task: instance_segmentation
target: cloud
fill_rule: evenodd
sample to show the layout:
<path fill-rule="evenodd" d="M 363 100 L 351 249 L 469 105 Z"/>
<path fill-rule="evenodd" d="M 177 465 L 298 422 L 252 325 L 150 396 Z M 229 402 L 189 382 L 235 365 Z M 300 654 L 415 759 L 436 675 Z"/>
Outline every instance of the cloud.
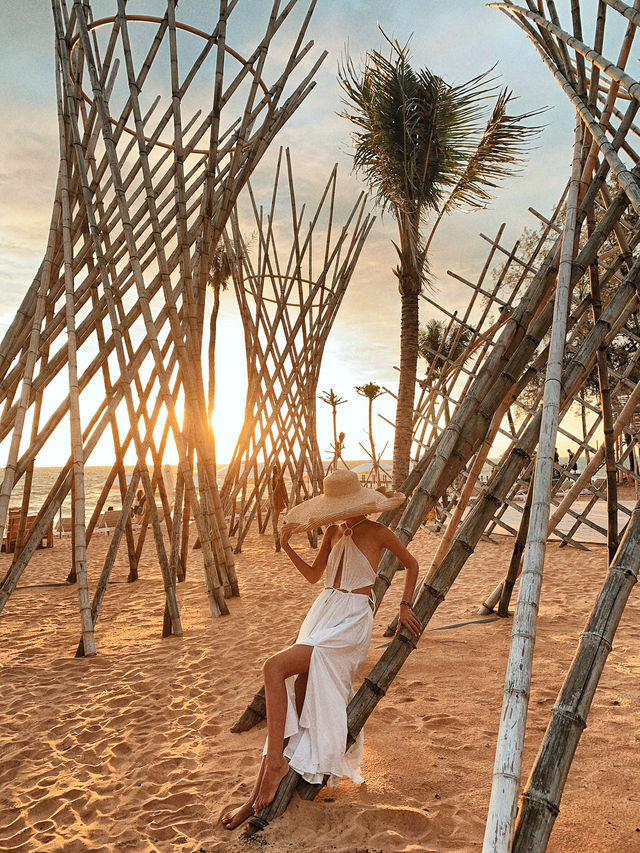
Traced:
<path fill-rule="evenodd" d="M 352 171 L 349 123 L 335 114 L 342 109 L 335 70 L 346 46 L 355 60 L 367 49 L 385 47 L 377 22 L 390 36 L 405 41 L 413 31 L 411 49 L 415 65 L 426 65 L 452 83 L 466 80 L 497 62 L 501 81 L 521 96 L 516 108 L 525 111 L 547 105 L 555 107 L 540 120 L 548 125 L 520 176 L 507 180 L 489 210 L 470 214 L 455 213 L 443 222 L 429 259 L 435 299 L 452 311 L 465 308 L 470 290 L 446 276 L 448 268 L 475 282 L 489 250 L 479 231 L 493 238 L 501 222 L 508 222 L 504 243 L 511 246 L 526 225 L 537 225 L 526 209 L 530 205 L 547 215 L 560 194 L 567 178 L 574 117 L 565 97 L 521 31 L 497 11 L 475 0 L 460 0 L 452 16 L 450 0 L 409 0 L 401 5 L 382 0 L 330 0 L 318 6 L 308 34 L 317 43 L 303 63 L 306 68 L 327 45 L 331 52 L 317 75 L 317 85 L 280 134 L 251 179 L 258 200 L 268 205 L 278 145 L 290 146 L 298 202 L 316 203 L 335 162 L 340 163 L 335 218 L 341 224 L 364 185 Z M 50 13 L 36 0 L 26 0 L 8 17 L 0 41 L 4 61 L 0 76 L 0 89 L 5 105 L 0 133 L 0 335 L 12 317 L 44 254 L 58 166 L 58 145 Z M 356 397 L 353 386 L 370 380 L 396 388 L 399 345 L 400 301 L 392 269 L 398 261 L 391 242 L 397 235 L 393 218 L 378 216 L 350 284 L 327 344 L 318 390 L 331 387 L 349 398 L 348 454 L 362 455 L 357 446 L 366 417 L 366 402 Z M 242 330 L 229 293 L 221 322 L 227 349 L 225 393 L 219 405 L 234 411 L 243 406 L 238 389 L 244 381 Z M 272 2 L 242 0 L 229 24 L 229 44 L 246 54 L 251 52 Z M 277 78 L 307 4 L 301 3 L 274 43 L 264 74 L 268 83 Z M 212 27 L 215 14 L 208 0 L 194 0 L 179 6 L 179 18 L 202 28 Z M 290 212 L 283 208 L 277 231 L 286 247 Z M 322 447 L 327 446 L 326 405 L 318 408 Z M 395 404 L 387 395 L 375 404 L 391 418 Z M 157 2 L 139 0 L 135 10 L 157 14 Z M 93 2 L 95 15 L 112 14 L 113 3 Z M 205 110 L 211 102 L 211 88 L 198 89 Z M 424 302 L 420 307 L 422 321 L 438 312 Z M 243 8 L 257 8 L 260 14 L 244 15 Z M 388 436 L 389 430 L 380 422 L 380 436 Z M 238 64 L 230 60 L 227 67 L 232 74 Z M 585 0 L 589 13 L 593 0 Z"/>

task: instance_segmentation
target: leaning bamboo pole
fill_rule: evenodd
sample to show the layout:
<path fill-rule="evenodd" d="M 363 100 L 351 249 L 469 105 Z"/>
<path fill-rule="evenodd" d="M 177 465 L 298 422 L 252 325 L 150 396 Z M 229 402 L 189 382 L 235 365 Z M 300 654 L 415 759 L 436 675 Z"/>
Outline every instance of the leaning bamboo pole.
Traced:
<path fill-rule="evenodd" d="M 530 776 L 522 796 L 511 849 L 512 853 L 544 853 L 560 806 L 560 801 L 578 743 L 587 723 L 587 717 L 601 676 L 626 604 L 640 571 L 640 506 L 637 504 L 581 638 L 578 649 L 552 711 L 552 715 Z"/>
<path fill-rule="evenodd" d="M 448 549 L 470 500 L 475 488 L 486 460 L 503 418 L 510 404 L 510 400 L 508 398 L 497 411 L 488 433 L 476 455 L 468 474 L 460 497 L 433 559 L 427 577 L 436 571 Z"/>
<path fill-rule="evenodd" d="M 522 558 L 528 535 L 530 517 L 533 494 L 534 473 L 532 469 L 530 481 L 520 523 L 507 573 L 502 588 L 498 610 L 498 616 L 507 617 L 509 612 L 509 605 L 513 589 L 521 568 Z"/>
<path fill-rule="evenodd" d="M 600 347 L 598 351 L 597 361 L 598 379 L 600 394 L 600 404 L 602 409 L 607 491 L 607 542 L 610 562 L 612 561 L 618 547 L 618 521 L 615 455 L 613 434 L 614 426 L 606 348 Z M 596 323 L 602 309 L 599 273 L 597 265 L 592 264 L 589 269 L 589 276 L 592 304 L 593 319 Z M 588 232 L 593 231 L 594 224 L 592 211 L 587 221 Z"/>

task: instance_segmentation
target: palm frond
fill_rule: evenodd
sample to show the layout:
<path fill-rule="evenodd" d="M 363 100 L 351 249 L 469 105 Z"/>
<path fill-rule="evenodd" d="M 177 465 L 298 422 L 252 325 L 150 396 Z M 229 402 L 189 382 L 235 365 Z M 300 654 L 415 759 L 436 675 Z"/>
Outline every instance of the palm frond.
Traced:
<path fill-rule="evenodd" d="M 545 111 L 539 110 L 512 116 L 507 111 L 514 94 L 505 88 L 500 92 L 481 139 L 443 207 L 444 214 L 458 207 L 484 208 L 494 196 L 494 191 L 500 187 L 502 179 L 513 174 L 517 166 L 522 163 L 529 148 L 529 143 L 541 130 L 541 126 L 527 126 L 523 122 Z"/>

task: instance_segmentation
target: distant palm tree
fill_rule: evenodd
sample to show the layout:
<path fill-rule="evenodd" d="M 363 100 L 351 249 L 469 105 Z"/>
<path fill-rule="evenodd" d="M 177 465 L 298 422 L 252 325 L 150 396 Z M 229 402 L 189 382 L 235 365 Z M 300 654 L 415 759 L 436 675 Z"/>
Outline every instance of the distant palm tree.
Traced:
<path fill-rule="evenodd" d="M 456 323 L 450 331 L 446 340 L 444 340 L 447 328 L 445 322 L 432 318 L 419 328 L 418 335 L 418 354 L 426 363 L 432 379 L 437 380 L 444 368 L 461 358 L 467 349 L 471 341 L 472 335 L 470 329 L 461 329 Z"/>
<path fill-rule="evenodd" d="M 337 407 L 342 404 L 348 402 L 336 394 L 331 387 L 330 392 L 325 391 L 320 395 L 319 399 L 331 406 L 332 410 L 333 434 L 334 438 L 333 449 L 333 457 L 332 461 L 329 465 L 326 473 L 337 470 L 338 462 L 342 456 L 342 449 L 344 442 L 345 432 L 338 434 L 337 427 Z"/>
<path fill-rule="evenodd" d="M 515 165 L 522 161 L 528 140 L 540 129 L 522 124 L 534 113 L 511 116 L 506 113 L 513 94 L 505 89 L 498 94 L 491 114 L 484 126 L 486 101 L 497 93 L 486 72 L 461 85 L 452 86 L 426 68 L 415 70 L 410 66 L 408 49 L 390 41 L 391 53 L 389 60 L 377 51 L 367 52 L 363 68 L 359 72 L 348 57 L 339 70 L 339 81 L 346 97 L 344 116 L 354 123 L 354 169 L 362 172 L 383 211 L 389 211 L 398 224 L 399 242 L 394 244 L 399 261 L 395 271 L 401 296 L 400 368 L 393 461 L 394 487 L 399 487 L 408 474 L 413 425 L 413 411 L 418 350 L 418 298 L 428 273 L 427 251 L 443 215 L 458 207 L 485 208 L 501 178 L 513 173 Z M 425 240 L 420 230 L 432 212 L 437 214 L 429 237 Z"/>
<path fill-rule="evenodd" d="M 376 452 L 373 435 L 373 403 L 375 399 L 385 393 L 384 389 L 375 382 L 369 382 L 361 386 L 354 386 L 358 394 L 368 399 L 369 403 L 368 410 L 368 428 L 369 434 L 370 450 L 367 450 L 361 442 L 360 445 L 370 457 L 372 461 L 371 477 L 376 487 L 380 485 L 380 474 L 382 467 L 380 464 L 380 459 L 384 450 L 379 456 Z"/>

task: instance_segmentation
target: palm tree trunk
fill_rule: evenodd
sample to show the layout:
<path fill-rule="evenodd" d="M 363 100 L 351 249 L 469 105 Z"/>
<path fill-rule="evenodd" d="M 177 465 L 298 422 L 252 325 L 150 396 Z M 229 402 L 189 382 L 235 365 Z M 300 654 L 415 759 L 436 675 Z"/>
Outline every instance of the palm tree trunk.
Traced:
<path fill-rule="evenodd" d="M 404 292 L 401 288 L 401 307 L 400 372 L 395 422 L 396 424 L 393 457 L 393 486 L 397 490 L 408 477 L 413 426 L 413 411 L 417 368 L 419 311 L 418 306 L 418 292 Z"/>
<path fill-rule="evenodd" d="M 373 436 L 373 398 L 369 398 L 368 417 L 369 438 L 371 451 L 371 455 L 373 466 L 374 486 L 376 489 L 380 485 L 379 476 L 379 470 L 374 441 Z"/>

